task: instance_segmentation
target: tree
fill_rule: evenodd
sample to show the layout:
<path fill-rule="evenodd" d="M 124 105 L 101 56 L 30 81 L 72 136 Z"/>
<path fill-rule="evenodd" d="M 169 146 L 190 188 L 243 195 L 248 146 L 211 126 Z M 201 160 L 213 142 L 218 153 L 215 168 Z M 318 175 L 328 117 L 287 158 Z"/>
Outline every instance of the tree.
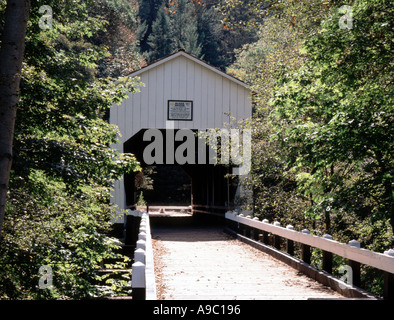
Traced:
<path fill-rule="evenodd" d="M 223 47 L 222 51 L 226 58 L 227 62 L 226 67 L 230 64 L 234 62 L 236 55 L 236 50 L 241 49 L 243 45 L 254 43 L 258 40 L 258 29 L 262 24 L 263 18 L 266 14 L 265 5 L 261 5 L 254 0 L 219 0 L 214 3 L 216 20 L 220 22 L 222 29 L 221 43 Z"/>
<path fill-rule="evenodd" d="M 122 101 L 127 92 L 134 92 L 137 81 L 125 78 L 101 78 L 97 67 L 109 54 L 106 47 L 97 41 L 97 36 L 103 32 L 109 23 L 99 12 L 92 10 L 93 1 L 77 0 L 49 1 L 45 2 L 53 9 L 53 28 L 42 30 L 39 26 L 39 2 L 33 2 L 26 37 L 26 51 L 21 78 L 19 113 L 15 124 L 14 155 L 3 232 L 0 238 L 0 299 L 74 299 L 116 294 L 112 288 L 119 288 L 119 282 L 96 283 L 102 278 L 98 272 L 106 261 L 117 259 L 119 267 L 125 267 L 130 260 L 118 253 L 118 247 L 111 235 L 111 222 L 115 209 L 109 202 L 112 183 L 126 173 L 140 168 L 133 155 L 123 155 L 110 147 L 119 137 L 118 129 L 104 120 L 109 107 Z M 53 274 L 53 288 L 46 290 L 39 289 L 40 266 L 50 266 Z M 120 287 L 127 285 L 127 280 L 121 280 Z"/>
<path fill-rule="evenodd" d="M 197 14 L 197 22 L 199 38 L 202 49 L 201 53 L 204 58 L 204 60 L 212 65 L 224 70 L 225 66 L 229 64 L 230 60 L 228 53 L 225 52 L 226 42 L 223 26 L 218 19 L 218 11 L 212 6 L 208 6 L 207 0 L 200 5 L 195 5 Z"/>
<path fill-rule="evenodd" d="M 286 127 L 284 123 L 279 123 L 272 115 L 272 108 L 269 104 L 273 97 L 276 89 L 276 80 L 282 73 L 290 73 L 302 66 L 306 57 L 298 51 L 304 40 L 317 29 L 319 21 L 329 12 L 329 8 L 322 10 L 320 2 L 311 0 L 302 2 L 280 3 L 270 7 L 268 12 L 260 15 L 265 16 L 263 25 L 251 25 L 247 28 L 254 28 L 258 38 L 256 42 L 246 45 L 241 49 L 237 51 L 235 63 L 228 68 L 228 72 L 245 81 L 253 91 L 253 117 L 247 125 L 253 128 L 252 145 L 252 167 L 251 174 L 243 181 L 249 189 L 253 190 L 254 202 L 249 204 L 249 210 L 253 209 L 255 214 L 270 219 L 284 220 L 283 223 L 290 223 L 305 228 L 316 229 L 316 222 L 312 219 L 306 218 L 304 213 L 310 205 L 309 198 L 299 194 L 295 174 L 287 170 L 287 163 L 290 156 L 289 148 L 283 147 L 280 140 L 276 138 L 276 125 L 282 125 L 285 131 Z M 235 1 L 239 5 L 245 5 L 244 1 Z M 253 6 L 248 9 L 254 11 Z"/>
<path fill-rule="evenodd" d="M 218 12 L 211 1 L 183 0 L 178 1 L 145 2 L 140 4 L 139 13 L 141 19 L 140 28 L 140 46 L 141 50 L 146 56 L 149 62 L 153 61 L 168 55 L 180 49 L 184 50 L 200 58 L 215 66 L 223 69 L 232 60 L 229 57 L 228 47 L 225 43 L 229 39 L 225 37 L 225 32 L 221 23 L 218 18 Z"/>
<path fill-rule="evenodd" d="M 13 146 L 14 128 L 19 97 L 19 87 L 20 83 L 26 30 L 30 7 L 30 0 L 8 0 L 6 10 L 4 27 L 2 33 L 2 39 L 0 53 L 0 233 L 1 235 L 5 211 L 8 185 L 13 155 L 12 150 Z"/>
<path fill-rule="evenodd" d="M 236 60 L 228 71 L 247 82 L 253 90 L 254 113 L 249 125 L 253 128 L 252 147 L 252 168 L 250 176 L 243 181 L 254 191 L 254 202 L 248 206 L 259 216 L 307 228 L 316 234 L 328 233 L 342 243 L 357 238 L 362 247 L 381 252 L 393 246 L 393 145 L 392 141 L 393 131 L 392 43 L 393 33 L 392 23 L 393 9 L 389 1 L 374 1 L 358 0 L 351 3 L 353 22 L 345 21 L 350 18 L 337 1 L 323 1 L 309 0 L 271 2 L 263 23 L 258 29 L 258 41 L 247 45 L 237 51 Z M 365 287 L 377 294 L 382 294 L 380 275 L 363 267 L 362 277 Z M 253 10 L 260 11 L 262 0 L 247 1 Z M 224 3 L 232 8 L 245 2 L 241 0 L 229 0 Z M 342 263 L 334 260 L 334 270 Z"/>
<path fill-rule="evenodd" d="M 182 49 L 189 53 L 198 57 L 201 57 L 202 47 L 199 41 L 198 29 L 197 22 L 197 17 L 194 5 L 188 0 L 180 0 L 176 1 L 170 1 L 169 5 L 170 21 L 170 26 L 172 41 L 172 51 Z"/>
<path fill-rule="evenodd" d="M 331 229 L 330 217 L 355 213 L 359 218 L 369 220 L 372 224 L 389 220 L 394 229 L 393 193 L 392 189 L 393 179 L 393 145 L 391 137 L 393 136 L 393 93 L 392 80 L 393 76 L 391 40 L 393 36 L 392 19 L 393 9 L 390 1 L 370 1 L 361 0 L 353 2 L 352 8 L 354 21 L 351 28 L 341 28 L 338 22 L 344 17 L 339 10 L 334 11 L 332 17 L 324 22 L 318 33 L 307 39 L 302 50 L 310 57 L 303 66 L 293 73 L 283 74 L 273 104 L 281 121 L 290 125 L 286 132 L 280 130 L 281 137 L 292 151 L 292 170 L 298 174 L 300 188 L 312 197 L 314 204 L 311 211 L 324 217 L 327 230 Z"/>
<path fill-rule="evenodd" d="M 152 31 L 152 25 L 156 18 L 157 13 L 159 10 L 166 2 L 165 0 L 138 0 L 138 16 L 139 20 L 137 34 L 137 38 L 139 41 L 139 46 L 142 53 L 149 51 L 148 38 Z"/>
<path fill-rule="evenodd" d="M 167 13 L 167 9 L 163 2 L 163 4 L 157 12 L 157 16 L 152 25 L 152 31 L 149 36 L 147 43 L 149 46 L 150 50 L 148 54 L 148 61 L 151 62 L 168 55 L 172 53 L 172 38 L 170 32 L 170 19 Z"/>
<path fill-rule="evenodd" d="M 125 76 L 129 74 L 140 67 L 144 62 L 139 52 L 137 38 L 138 26 L 137 11 L 138 9 L 137 0 L 100 0 L 93 3 L 89 8 L 90 14 L 97 16 L 106 21 L 107 25 L 93 37 L 93 41 L 96 45 L 107 46 L 109 54 L 100 61 L 98 68 L 100 77 L 116 77 Z"/>

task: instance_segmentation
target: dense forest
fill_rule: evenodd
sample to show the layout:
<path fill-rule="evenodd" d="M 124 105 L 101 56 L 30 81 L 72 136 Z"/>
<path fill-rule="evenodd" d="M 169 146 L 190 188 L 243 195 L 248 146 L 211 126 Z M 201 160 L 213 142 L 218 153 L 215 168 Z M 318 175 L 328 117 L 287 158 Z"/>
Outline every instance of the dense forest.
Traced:
<path fill-rule="evenodd" d="M 128 280 L 114 281 L 98 273 L 99 269 L 111 263 L 122 269 L 130 260 L 118 252 L 115 238 L 111 236 L 111 219 L 115 209 L 109 203 L 112 183 L 128 172 L 141 170 L 133 155 L 121 154 L 110 147 L 119 137 L 118 129 L 108 123 L 108 109 L 126 97 L 126 93 L 138 91 L 138 80 L 126 78 L 131 72 L 178 50 L 182 49 L 246 82 L 253 91 L 253 117 L 241 125 L 253 129 L 252 172 L 243 182 L 253 193 L 253 201 L 242 204 L 257 216 L 308 229 L 317 236 L 328 232 L 338 241 L 358 240 L 362 247 L 378 252 L 394 248 L 393 167 L 393 38 L 394 9 L 390 0 L 350 0 L 347 6 L 336 0 L 269 1 L 251 0 L 47 0 L 31 2 L 26 34 L 17 113 L 15 124 L 12 161 L 4 217 L 0 217 L 0 299 L 71 299 L 94 298 L 122 294 Z M 363 266 L 362 281 L 367 290 L 381 295 L 383 278 L 373 270 Z M 40 266 L 51 266 L 54 275 L 51 289 L 44 290 L 40 281 L 45 274 Z M 0 35 L 4 34 L 7 1 L 0 0 Z M 343 262 L 337 260 L 334 269 Z"/>

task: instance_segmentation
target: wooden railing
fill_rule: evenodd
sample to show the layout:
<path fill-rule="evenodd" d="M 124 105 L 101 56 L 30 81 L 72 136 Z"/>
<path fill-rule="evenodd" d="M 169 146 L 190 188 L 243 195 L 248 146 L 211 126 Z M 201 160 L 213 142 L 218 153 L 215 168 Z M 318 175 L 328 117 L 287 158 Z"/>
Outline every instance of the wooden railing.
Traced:
<path fill-rule="evenodd" d="M 200 213 L 214 215 L 218 216 L 222 216 L 226 213 L 225 212 L 229 210 L 229 207 L 225 206 L 205 205 L 198 205 L 198 204 L 192 206 L 193 213 Z"/>
<path fill-rule="evenodd" d="M 322 249 L 322 269 L 326 272 L 325 276 L 332 273 L 333 259 L 333 254 L 340 256 L 348 260 L 347 270 L 351 274 L 347 275 L 347 284 L 339 282 L 332 277 L 325 284 L 329 285 L 343 294 L 354 297 L 355 288 L 359 293 L 360 279 L 360 264 L 368 265 L 384 272 L 384 299 L 394 299 L 394 250 L 390 249 L 382 254 L 361 248 L 359 242 L 352 240 L 347 244 L 336 241 L 329 235 L 325 235 L 322 237 L 311 235 L 309 231 L 305 229 L 300 232 L 294 230 L 293 226 L 289 225 L 285 228 L 281 226 L 279 222 L 275 222 L 271 224 L 266 220 L 261 221 L 256 217 L 245 217 L 241 214 L 234 212 L 226 212 L 225 216 L 227 225 L 232 230 L 238 234 L 251 237 L 256 244 L 260 243 L 265 247 L 268 243 L 268 236 L 270 233 L 273 237 L 273 250 L 270 252 L 274 252 L 286 262 L 302 271 L 306 271 L 305 263 L 309 265 L 311 261 L 311 247 Z M 299 243 L 301 246 L 301 259 L 299 262 L 294 256 L 294 243 Z M 284 239 L 286 243 L 286 254 L 280 252 Z M 368 297 L 368 293 L 364 292 L 365 294 L 360 296 Z M 315 275 L 319 272 L 315 268 Z M 314 277 L 319 281 L 319 277 Z"/>
<path fill-rule="evenodd" d="M 160 206 L 153 206 L 147 205 L 149 206 L 137 206 L 136 209 L 141 211 L 145 211 L 149 213 L 154 213 L 154 212 L 158 213 L 175 212 L 183 212 L 191 214 L 192 212 L 192 207 L 190 206 L 168 206 L 164 205 Z"/>
<path fill-rule="evenodd" d="M 134 219 L 134 222 L 139 220 L 138 234 L 134 254 L 134 259 L 132 267 L 132 296 L 134 300 L 156 300 L 156 289 L 154 269 L 154 265 L 152 243 L 150 226 L 149 215 L 145 212 L 134 211 L 130 216 Z"/>

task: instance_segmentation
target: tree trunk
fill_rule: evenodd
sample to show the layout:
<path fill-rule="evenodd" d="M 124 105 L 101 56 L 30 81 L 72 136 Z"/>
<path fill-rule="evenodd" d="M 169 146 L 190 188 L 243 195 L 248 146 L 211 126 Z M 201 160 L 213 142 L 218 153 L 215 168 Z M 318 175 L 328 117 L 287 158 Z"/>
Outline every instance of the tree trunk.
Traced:
<path fill-rule="evenodd" d="M 14 132 L 14 128 L 18 101 L 19 99 L 19 88 L 24 50 L 24 46 L 27 24 L 30 7 L 30 0 L 8 0 L 7 3 L 5 21 L 2 38 L 0 53 L 0 235 L 2 230 L 5 212 L 6 199 L 12 160 L 12 151 Z"/>

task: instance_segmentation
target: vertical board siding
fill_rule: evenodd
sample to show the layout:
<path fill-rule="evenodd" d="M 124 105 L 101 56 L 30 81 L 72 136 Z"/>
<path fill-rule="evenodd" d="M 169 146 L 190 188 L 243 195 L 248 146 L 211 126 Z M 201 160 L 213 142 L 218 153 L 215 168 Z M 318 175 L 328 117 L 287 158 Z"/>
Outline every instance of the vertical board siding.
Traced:
<path fill-rule="evenodd" d="M 167 104 L 166 102 L 171 99 L 172 94 L 171 93 L 171 83 L 172 73 L 172 69 L 170 64 L 165 64 L 164 67 L 164 98 L 163 105 L 157 106 L 164 109 L 165 117 L 164 129 L 166 127 L 167 117 Z"/>
<path fill-rule="evenodd" d="M 201 69 L 202 67 L 198 65 L 195 65 L 194 72 L 194 82 L 193 80 L 194 87 L 194 91 L 193 112 L 193 121 L 195 124 L 196 129 L 200 129 L 200 125 L 202 122 L 202 116 L 203 118 L 202 109 L 203 102 L 202 89 L 203 84 L 202 81 L 202 73 Z"/>
<path fill-rule="evenodd" d="M 133 109 L 132 107 L 133 103 L 134 95 L 130 93 L 128 93 L 128 99 L 124 102 L 126 102 L 126 113 L 125 118 L 126 116 L 126 121 L 125 136 L 127 137 L 131 136 L 132 132 L 131 130 L 132 130 Z"/>
<path fill-rule="evenodd" d="M 208 83 L 207 92 L 207 105 L 208 107 L 206 116 L 207 118 L 206 127 L 209 128 L 214 128 L 215 126 L 215 78 L 209 74 L 207 76 L 207 85 Z"/>
<path fill-rule="evenodd" d="M 156 81 L 157 81 L 156 88 L 157 89 L 156 94 L 156 103 L 154 113 L 155 111 L 156 128 L 162 129 L 165 128 L 165 123 L 167 115 L 166 112 L 166 108 L 160 107 L 164 105 L 165 105 L 164 92 L 164 81 L 165 83 L 164 74 L 164 68 L 163 66 L 159 66 L 156 71 L 157 72 L 157 76 Z"/>
<path fill-rule="evenodd" d="M 223 79 L 223 88 L 222 95 L 223 113 L 222 122 L 225 123 L 229 123 L 229 120 L 228 113 L 230 113 L 230 81 L 227 79 Z"/>
<path fill-rule="evenodd" d="M 134 94 L 131 103 L 132 103 L 129 107 L 133 109 L 133 117 L 131 120 L 132 125 L 130 137 L 134 135 L 139 131 L 137 131 L 136 130 L 141 127 L 141 99 L 142 91 L 138 93 Z M 139 89 L 142 90 L 142 88 Z"/>
<path fill-rule="evenodd" d="M 238 120 L 237 103 L 238 97 L 237 86 L 235 83 L 231 83 L 230 86 L 230 108 L 231 116 L 237 118 Z"/>
<path fill-rule="evenodd" d="M 187 128 L 192 129 L 219 128 L 230 121 L 227 113 L 239 120 L 251 117 L 251 110 L 250 93 L 248 89 L 184 57 L 179 57 L 166 63 L 141 74 L 141 81 L 146 85 L 141 87 L 139 93 L 132 94 L 118 106 L 111 107 L 111 123 L 117 124 L 122 134 L 122 142 L 126 141 L 142 129 L 153 128 L 166 128 L 168 100 L 193 100 L 193 121 L 174 121 L 175 129 Z"/>
<path fill-rule="evenodd" d="M 132 106 L 140 109 L 141 118 L 140 127 L 143 128 L 148 128 L 149 106 L 148 108 L 149 100 L 149 72 L 143 74 L 141 78 L 142 82 L 146 84 L 146 86 L 141 88 L 141 94 L 140 92 L 141 100 L 141 105 L 139 106 Z"/>
<path fill-rule="evenodd" d="M 149 85 L 147 86 L 148 90 L 148 127 L 151 128 L 151 127 L 155 128 L 156 126 L 156 122 L 157 110 L 156 105 L 157 107 L 157 74 L 158 74 L 157 70 L 151 70 L 153 71 L 149 71 L 148 75 L 149 75 L 148 81 Z"/>
<path fill-rule="evenodd" d="M 114 105 L 110 111 L 110 123 L 118 126 L 122 135 L 120 139 L 121 143 L 112 146 L 123 153 L 123 144 L 142 129 L 154 128 L 165 129 L 167 124 L 167 106 L 168 100 L 193 100 L 193 121 L 174 121 L 174 129 L 181 129 L 185 128 L 194 129 L 220 128 L 229 122 L 229 114 L 238 119 L 251 118 L 251 95 L 250 90 L 236 81 L 224 74 L 222 75 L 211 68 L 182 54 L 170 60 L 144 71 L 140 72 L 138 76 L 145 85 L 140 87 L 140 92 L 133 94 L 128 93 L 128 98 L 123 101 L 120 106 Z M 120 209 L 124 209 L 125 199 L 123 181 L 116 181 L 111 201 L 118 205 Z"/>
<path fill-rule="evenodd" d="M 237 106 L 237 119 L 241 119 L 244 118 L 245 110 L 245 90 L 239 86 L 238 85 L 237 92 L 238 99 Z"/>
<path fill-rule="evenodd" d="M 187 60 L 184 58 L 181 59 L 179 59 L 180 61 L 179 74 L 179 82 L 180 80 L 179 87 L 179 99 L 175 99 L 178 100 L 187 100 L 187 83 L 190 82 L 185 80 L 188 79 L 187 72 Z M 187 128 L 187 125 L 188 121 L 177 121 L 178 127 L 178 129 Z"/>
<path fill-rule="evenodd" d="M 222 94 L 223 90 L 223 78 L 220 76 L 216 74 L 215 77 L 215 89 L 213 99 L 214 97 L 215 103 L 215 127 L 223 127 L 223 115 L 225 111 L 225 107 L 223 104 Z"/>

